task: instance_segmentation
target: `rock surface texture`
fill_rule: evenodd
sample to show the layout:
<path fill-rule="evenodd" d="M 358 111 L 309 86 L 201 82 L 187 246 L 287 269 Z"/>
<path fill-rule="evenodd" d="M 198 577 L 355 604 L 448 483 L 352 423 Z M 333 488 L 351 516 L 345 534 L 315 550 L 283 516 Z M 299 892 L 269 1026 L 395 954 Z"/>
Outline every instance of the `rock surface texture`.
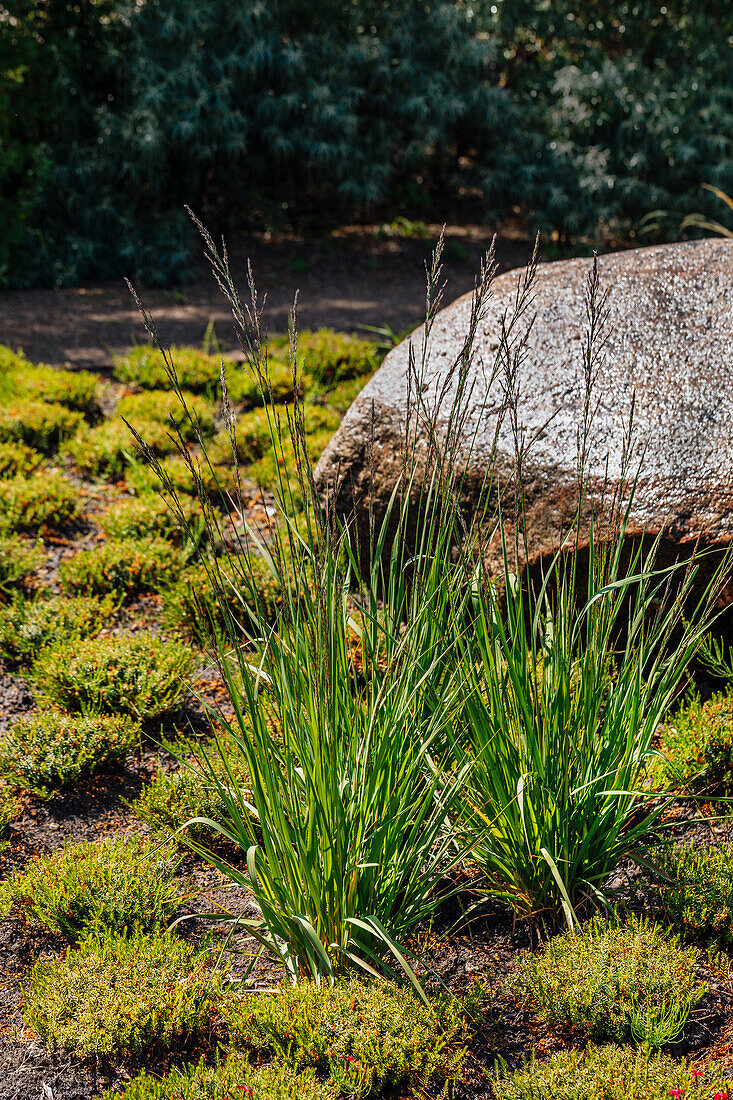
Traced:
<path fill-rule="evenodd" d="M 625 435 L 635 399 L 634 436 L 637 448 L 645 447 L 632 515 L 638 531 L 663 532 L 668 547 L 688 546 L 700 537 L 706 544 L 727 543 L 733 536 L 733 242 L 714 239 L 623 252 L 598 258 L 601 289 L 608 292 L 606 342 L 598 367 L 589 473 L 600 480 L 606 472 L 612 484 L 620 476 Z M 585 293 L 591 260 L 573 260 L 540 265 L 525 322 L 535 317 L 519 369 L 519 419 L 532 443 L 525 484 L 534 552 L 550 551 L 565 534 L 577 487 L 577 433 L 584 406 L 583 343 L 586 326 Z M 401 442 L 404 438 L 410 339 L 419 357 L 422 329 L 394 349 L 352 406 L 317 467 L 319 485 L 338 485 L 337 508 L 343 515 L 353 514 L 364 532 L 370 493 L 377 513 L 392 491 L 401 467 Z M 512 312 L 521 271 L 498 277 L 478 332 L 470 372 L 466 430 L 477 434 L 467 462 L 467 506 L 480 490 L 492 453 L 502 381 L 492 376 L 503 316 Z M 425 380 L 427 401 L 439 393 L 461 348 L 470 318 L 471 298 L 468 294 L 441 311 L 435 319 Z M 501 478 L 514 466 L 514 439 L 507 420 L 499 433 L 495 462 Z M 438 437 L 444 428 L 455 388 L 449 384 L 437 420 Z"/>

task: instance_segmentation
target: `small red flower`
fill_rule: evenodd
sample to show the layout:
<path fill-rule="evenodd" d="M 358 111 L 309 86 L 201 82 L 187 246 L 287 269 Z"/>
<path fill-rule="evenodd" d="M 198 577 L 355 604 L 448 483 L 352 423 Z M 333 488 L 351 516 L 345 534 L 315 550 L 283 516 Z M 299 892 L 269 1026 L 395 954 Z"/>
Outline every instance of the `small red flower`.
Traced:
<path fill-rule="evenodd" d="M 678 1100 L 684 1095 L 684 1089 L 678 1088 L 669 1090 L 668 1095 L 677 1099 Z"/>
<path fill-rule="evenodd" d="M 696 1078 L 699 1077 L 703 1076 L 703 1070 L 694 1069 L 691 1071 L 691 1075 Z"/>
<path fill-rule="evenodd" d="M 725 1092 L 716 1092 L 714 1095 L 713 1100 L 729 1100 L 729 1096 L 727 1091 Z"/>

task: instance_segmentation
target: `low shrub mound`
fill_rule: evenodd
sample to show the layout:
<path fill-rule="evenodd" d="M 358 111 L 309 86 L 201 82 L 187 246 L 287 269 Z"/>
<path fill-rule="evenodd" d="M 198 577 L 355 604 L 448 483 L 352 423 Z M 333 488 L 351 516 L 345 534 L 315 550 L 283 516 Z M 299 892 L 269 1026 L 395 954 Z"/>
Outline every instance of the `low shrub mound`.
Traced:
<path fill-rule="evenodd" d="M 523 998 L 542 1020 L 552 1025 L 573 1026 L 594 1040 L 612 1039 L 623 1043 L 633 1038 L 659 1046 L 678 1037 L 682 1031 L 690 1010 L 705 992 L 697 982 L 694 973 L 695 950 L 681 947 L 676 937 L 640 918 L 633 918 L 626 924 L 603 921 L 596 917 L 581 931 L 569 932 L 549 940 L 539 954 L 524 957 L 508 980 L 509 991 Z M 669 1034 L 663 1027 L 666 1018 L 669 1022 Z"/>
<path fill-rule="evenodd" d="M 82 596 L 73 597 L 59 596 L 31 600 L 16 594 L 12 604 L 0 608 L 0 657 L 12 665 L 34 661 L 44 647 L 66 641 L 94 636 L 103 628 L 113 613 L 115 604 L 110 595 L 101 598 Z"/>
<path fill-rule="evenodd" d="M 669 783 L 699 792 L 726 793 L 733 787 L 733 686 L 704 702 L 694 693 L 665 724 L 660 734 L 660 748 L 666 758 L 655 770 Z"/>
<path fill-rule="evenodd" d="M 170 385 L 163 358 L 158 350 L 151 345 L 138 345 L 124 355 L 114 357 L 114 377 L 119 381 L 133 385 L 145 390 L 167 389 Z M 207 354 L 194 348 L 174 346 L 169 350 L 181 388 L 196 393 L 205 393 L 212 398 L 216 395 L 216 388 L 220 375 L 220 361 L 218 356 Z"/>
<path fill-rule="evenodd" d="M 122 598 L 129 598 L 141 593 L 154 592 L 171 584 L 181 571 L 184 561 L 180 552 L 166 540 L 158 537 L 109 540 L 89 550 L 84 550 L 63 561 L 59 568 L 59 579 L 63 590 L 69 594 L 92 595 L 114 594 Z"/>
<path fill-rule="evenodd" d="M 0 782 L 0 852 L 8 846 L 7 834 L 9 825 L 17 818 L 20 812 L 20 803 L 8 784 Z M 0 895 L 0 919 L 4 919 L 5 908 L 2 897 Z M 0 883 L 0 893 L 3 888 Z"/>
<path fill-rule="evenodd" d="M 79 411 L 69 409 L 62 405 L 24 399 L 14 396 L 0 403 L 0 442 L 22 442 L 47 455 L 55 453 L 61 442 L 74 436 L 85 420 Z"/>
<path fill-rule="evenodd" d="M 4 536 L 0 534 L 0 601 L 8 599 L 17 593 L 18 589 L 30 587 L 33 577 L 47 558 L 41 541 L 31 541 L 16 535 Z"/>
<path fill-rule="evenodd" d="M 205 646 L 211 639 L 213 628 L 220 631 L 224 628 L 223 613 L 215 597 L 212 583 L 204 565 L 200 563 L 188 567 L 177 583 L 163 593 L 163 621 L 168 628 L 179 632 L 186 638 Z M 283 593 L 278 578 L 261 555 L 251 553 L 247 562 L 240 562 L 235 573 L 228 562 L 222 569 L 223 585 L 227 595 L 229 611 L 236 621 L 245 629 L 250 625 L 252 608 L 256 599 L 265 619 L 270 622 L 275 622 L 283 601 Z"/>
<path fill-rule="evenodd" d="M 144 1071 L 128 1084 L 121 1095 L 126 1100 L 231 1100 L 240 1097 L 255 1100 L 333 1100 L 335 1093 L 330 1083 L 319 1081 L 312 1070 L 296 1073 L 289 1065 L 275 1063 L 257 1068 L 250 1068 L 247 1061 L 238 1055 L 231 1055 L 225 1063 L 209 1066 L 202 1061 L 196 1065 L 173 1069 L 162 1079 Z M 120 1092 L 106 1092 L 101 1100 L 120 1100 Z"/>
<path fill-rule="evenodd" d="M 368 340 L 322 328 L 315 331 L 303 331 L 298 334 L 298 357 L 307 371 L 319 385 L 333 385 L 341 381 L 368 376 L 376 370 L 383 357 L 376 345 Z M 271 353 L 274 359 L 288 361 L 288 341 L 286 337 L 276 338 L 270 341 Z"/>
<path fill-rule="evenodd" d="M 210 468 L 206 462 L 195 458 L 206 491 L 212 499 L 220 498 L 229 503 L 227 494 L 235 493 L 237 489 L 237 481 L 236 472 L 230 458 L 228 463 L 219 464 Z M 181 455 L 172 455 L 161 460 L 161 467 L 176 493 L 181 494 L 196 495 L 198 491 L 188 464 Z M 148 494 L 162 490 L 157 474 L 151 468 L 140 461 L 130 466 L 126 473 L 126 482 L 129 489 L 139 494 Z M 253 495 L 257 490 L 253 486 Z"/>
<path fill-rule="evenodd" d="M 126 937 L 90 937 L 60 958 L 39 960 L 29 973 L 24 992 L 24 1016 L 29 1025 L 51 1049 L 62 1049 L 80 1058 L 95 1057 L 133 1056 L 153 1045 L 163 1048 L 175 1045 L 196 1035 L 209 1019 L 221 987 L 221 974 L 213 971 L 210 957 L 171 935 L 133 934 Z"/>
<path fill-rule="evenodd" d="M 44 460 L 44 456 L 38 451 L 22 442 L 12 441 L 0 443 L 0 479 L 7 479 L 32 473 Z"/>
<path fill-rule="evenodd" d="M 42 711 L 18 719 L 0 741 L 0 772 L 16 784 L 42 797 L 49 797 L 83 777 L 111 764 L 123 761 L 139 740 L 139 730 L 127 716 L 72 715 L 51 711 Z"/>
<path fill-rule="evenodd" d="M 90 639 L 61 644 L 47 649 L 35 665 L 33 674 L 42 696 L 50 702 L 72 711 L 94 711 L 115 714 L 119 712 L 145 721 L 179 711 L 186 689 L 186 683 L 193 670 L 193 654 L 184 643 L 163 640 L 145 631 L 102 639 Z"/>
<path fill-rule="evenodd" d="M 648 901 L 658 913 L 684 933 L 706 939 L 713 939 L 726 946 L 733 944 L 733 845 L 729 843 L 718 848 L 711 846 L 697 847 L 693 844 L 681 844 L 662 849 L 653 860 L 669 881 L 655 881 L 648 890 Z"/>
<path fill-rule="evenodd" d="M 81 472 L 89 476 L 113 480 L 123 477 L 130 462 L 134 461 L 139 451 L 136 441 L 127 425 L 120 419 L 110 419 L 95 427 L 77 432 L 62 451 L 71 458 Z M 162 457 L 176 452 L 176 443 L 166 425 L 157 420 L 137 421 L 135 426 L 144 440 L 157 455 Z"/>
<path fill-rule="evenodd" d="M 182 765 L 172 773 L 160 768 L 131 806 L 136 815 L 148 825 L 154 835 L 182 844 L 189 841 L 198 846 L 215 847 L 221 840 L 218 834 L 202 823 L 191 825 L 182 833 L 176 832 L 187 823 L 197 818 L 206 818 L 219 824 L 226 824 L 225 808 L 213 776 L 228 786 L 234 781 L 244 793 L 248 790 L 249 777 L 234 743 L 225 736 L 219 741 L 227 763 L 226 769 L 221 754 L 213 744 L 206 747 L 208 766 L 202 759 L 201 754 L 187 745 L 173 746 Z"/>
<path fill-rule="evenodd" d="M 437 1014 L 418 1000 L 413 991 L 384 982 L 371 984 L 353 979 L 327 986 L 305 981 L 270 995 L 236 995 L 223 1001 L 222 1012 L 236 1045 L 247 1049 L 273 1051 L 277 1056 L 289 1059 L 298 1071 L 310 1067 L 331 1079 L 340 1092 L 363 1096 L 380 1088 L 426 1088 L 430 1083 L 447 1082 L 459 1072 L 464 1054 L 455 1046 L 461 1029 L 457 1018 L 440 1020 Z"/>
<path fill-rule="evenodd" d="M 80 412 L 90 419 L 96 418 L 100 414 L 99 395 L 100 377 L 83 370 L 76 371 L 60 370 L 42 364 L 28 365 L 19 369 L 11 370 L 3 376 L 2 385 L 10 393 L 14 393 L 23 398 L 61 405 Z"/>
<path fill-rule="evenodd" d="M 182 537 L 174 514 L 161 497 L 151 492 L 147 492 L 140 496 L 124 500 L 109 509 L 96 520 L 107 538 L 118 540 L 123 539 L 138 539 L 158 536 L 180 542 Z M 199 510 L 196 503 L 192 502 L 187 510 L 189 522 L 195 527 Z"/>
<path fill-rule="evenodd" d="M 172 419 L 176 424 L 184 438 L 192 438 L 195 434 L 194 428 L 185 412 L 175 392 L 168 388 L 142 393 L 129 395 L 121 397 L 117 405 L 117 416 L 124 419 L 139 431 L 144 440 L 146 436 L 137 425 L 158 422 L 169 425 L 169 429 L 173 435 Z M 198 425 L 199 431 L 205 436 L 213 433 L 216 409 L 214 404 L 202 396 L 191 393 L 182 392 L 188 411 Z"/>
<path fill-rule="evenodd" d="M 690 1061 L 679 1062 L 661 1052 L 649 1052 L 627 1047 L 590 1045 L 583 1051 L 573 1049 L 556 1053 L 546 1062 L 531 1061 L 510 1076 L 496 1078 L 492 1083 L 495 1100 L 590 1100 L 667 1100 L 671 1097 L 704 1097 L 708 1100 L 728 1100 L 733 1093 L 720 1068 L 711 1062 L 698 1069 Z"/>
<path fill-rule="evenodd" d="M 73 944 L 89 935 L 122 935 L 160 930 L 168 923 L 181 898 L 175 879 L 175 872 L 181 860 L 170 850 L 142 838 L 120 836 L 113 839 L 65 846 L 51 855 L 33 860 L 23 871 L 0 884 L 0 911 L 5 899 L 9 899 L 13 909 L 29 926 L 60 934 Z"/>
<path fill-rule="evenodd" d="M 42 473 L 35 473 L 28 476 L 20 475 L 10 479 L 0 480 L 0 531 L 5 533 L 20 532 L 37 532 L 44 527 L 60 527 L 77 517 L 79 510 L 79 491 L 62 473 L 55 471 L 47 471 Z"/>

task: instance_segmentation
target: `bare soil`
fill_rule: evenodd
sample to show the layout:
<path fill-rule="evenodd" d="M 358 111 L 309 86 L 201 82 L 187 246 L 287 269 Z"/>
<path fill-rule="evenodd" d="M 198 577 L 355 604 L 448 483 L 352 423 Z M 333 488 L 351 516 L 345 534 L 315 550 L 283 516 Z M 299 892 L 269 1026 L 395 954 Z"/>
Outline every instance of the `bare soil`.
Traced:
<path fill-rule="evenodd" d="M 274 239 L 264 234 L 237 239 L 230 249 L 230 262 L 236 285 L 245 291 L 249 260 L 260 294 L 266 297 L 265 323 L 271 332 L 284 332 L 297 291 L 299 327 L 313 329 L 324 326 L 347 332 L 359 332 L 362 326 L 389 326 L 397 332 L 416 326 L 423 318 L 425 305 L 425 265 L 441 227 L 431 225 L 426 239 L 383 236 L 378 227 L 341 228 L 316 239 L 292 237 Z M 31 360 L 104 372 L 111 368 L 113 355 L 148 339 L 138 311 L 123 280 L 71 289 L 8 292 L 0 295 L 0 344 L 22 349 Z M 208 325 L 213 322 L 222 351 L 233 348 L 229 310 L 202 258 L 191 284 L 177 289 L 138 288 L 147 308 L 152 312 L 164 343 L 200 346 Z M 447 227 L 444 259 L 445 303 L 472 289 L 481 258 L 490 245 L 492 234 L 480 226 Z M 520 237 L 505 237 L 497 241 L 497 257 L 503 271 L 523 265 L 531 255 L 532 243 Z"/>

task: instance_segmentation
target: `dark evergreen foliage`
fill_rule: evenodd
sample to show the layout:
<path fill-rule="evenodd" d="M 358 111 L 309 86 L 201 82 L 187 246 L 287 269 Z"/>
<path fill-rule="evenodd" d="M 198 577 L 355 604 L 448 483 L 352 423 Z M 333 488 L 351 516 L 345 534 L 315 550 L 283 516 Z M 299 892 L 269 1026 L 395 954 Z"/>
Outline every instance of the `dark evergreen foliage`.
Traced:
<path fill-rule="evenodd" d="M 425 0 L 321 0 L 317 7 L 300 0 L 12 0 L 0 5 L 0 285 L 63 284 L 124 273 L 153 283 L 185 277 L 195 239 L 182 207 L 187 202 L 220 230 L 303 216 L 310 203 L 352 217 L 387 210 L 425 218 L 441 204 L 471 196 L 490 219 L 520 207 L 546 229 L 574 239 L 606 233 L 627 234 L 657 206 L 684 213 L 716 202 L 699 190 L 705 181 L 733 191 L 733 7 L 724 0 L 691 6 L 686 0 L 624 0 L 610 9 L 596 0 Z"/>

